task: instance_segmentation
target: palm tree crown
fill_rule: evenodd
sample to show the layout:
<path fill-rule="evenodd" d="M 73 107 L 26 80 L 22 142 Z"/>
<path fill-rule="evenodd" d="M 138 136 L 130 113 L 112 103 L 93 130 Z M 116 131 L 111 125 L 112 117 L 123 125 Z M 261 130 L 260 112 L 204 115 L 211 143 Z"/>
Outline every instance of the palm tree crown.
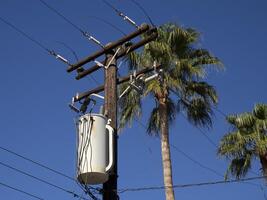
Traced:
<path fill-rule="evenodd" d="M 173 24 L 167 24 L 162 26 L 158 30 L 158 37 L 156 41 L 151 42 L 145 46 L 142 52 L 138 53 L 131 53 L 129 56 L 129 63 L 130 69 L 139 69 L 153 66 L 155 62 L 161 65 L 163 70 L 163 74 L 161 80 L 153 80 L 146 84 L 143 95 L 152 95 L 155 99 L 155 107 L 152 111 L 148 128 L 148 133 L 158 133 L 160 129 L 160 116 L 158 104 L 160 99 L 164 99 L 167 105 L 169 123 L 175 119 L 176 113 L 182 110 L 186 111 L 189 121 L 196 125 L 211 126 L 212 105 L 217 103 L 218 99 L 215 89 L 210 85 L 203 81 L 207 73 L 207 67 L 221 67 L 222 65 L 218 58 L 213 56 L 206 50 L 195 47 L 199 39 L 199 33 L 195 30 L 191 28 L 186 29 Z M 142 109 L 141 95 L 133 89 L 126 97 L 121 100 L 120 105 L 121 116 L 120 125 L 122 128 L 127 123 L 132 121 L 133 117 L 138 117 L 142 114 Z M 121 91 L 125 89 L 126 85 L 122 86 Z M 170 95 L 171 92 L 176 95 Z"/>
<path fill-rule="evenodd" d="M 227 117 L 227 121 L 232 127 L 232 131 L 225 135 L 222 139 L 218 150 L 218 154 L 227 158 L 231 161 L 225 176 L 227 179 L 230 174 L 238 178 L 244 177 L 247 173 L 251 167 L 251 163 L 254 158 L 259 158 L 262 166 L 263 175 L 267 175 L 267 104 L 256 104 L 252 112 L 250 113 L 244 113 L 237 115 L 231 115 Z"/>

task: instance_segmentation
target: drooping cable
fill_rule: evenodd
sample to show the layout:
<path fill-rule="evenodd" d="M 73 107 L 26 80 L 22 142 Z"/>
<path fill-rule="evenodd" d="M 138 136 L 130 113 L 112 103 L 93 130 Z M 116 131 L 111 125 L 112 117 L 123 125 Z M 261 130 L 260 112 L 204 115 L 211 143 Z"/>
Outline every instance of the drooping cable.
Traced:
<path fill-rule="evenodd" d="M 104 23 L 108 25 L 119 32 L 125 36 L 128 35 L 118 27 L 113 24 L 110 22 L 102 18 L 95 16 L 89 16 L 89 18 L 95 19 Z"/>
<path fill-rule="evenodd" d="M 22 35 L 34 43 L 41 48 L 49 53 L 50 53 L 50 50 L 46 47 L 40 42 L 35 39 L 27 34 L 25 32 L 18 28 L 14 25 L 5 19 L 1 17 L 0 16 L 0 20 L 7 25 Z"/>
<path fill-rule="evenodd" d="M 138 192 L 152 190 L 162 190 L 170 188 L 176 189 L 181 188 L 188 188 L 206 186 L 217 185 L 222 184 L 226 184 L 239 183 L 249 181 L 258 180 L 267 178 L 266 176 L 259 176 L 255 177 L 252 177 L 240 179 L 231 180 L 215 181 L 204 182 L 185 184 L 178 184 L 171 186 L 161 186 L 143 187 L 130 188 L 120 189 L 119 188 L 118 193 L 133 192 Z"/>
<path fill-rule="evenodd" d="M 80 168 L 86 168 L 85 164 L 88 163 L 87 160 L 88 148 L 90 147 L 91 154 L 89 163 L 91 172 L 92 170 L 92 153 L 93 153 L 91 141 L 91 137 L 94 119 L 93 121 L 93 119 L 91 115 L 92 108 L 89 113 L 90 117 L 89 118 L 89 122 L 86 121 L 88 120 L 84 118 L 84 122 L 75 120 L 76 131 L 77 135 L 77 143 L 76 141 L 78 151 L 76 152 L 77 160 L 77 175 L 81 174 Z M 77 184 L 82 188 L 84 192 L 90 196 L 93 200 L 98 200 L 98 198 L 93 194 L 92 189 L 91 187 L 81 183 L 77 181 Z M 87 173 L 85 179 L 86 181 L 87 179 Z M 82 162 L 85 165 L 81 166 Z M 80 129 L 81 127 L 81 135 L 79 129 Z M 79 126 L 77 122 L 77 121 L 79 122 Z"/>
<path fill-rule="evenodd" d="M 202 168 L 211 172 L 221 177 L 223 177 L 223 175 L 215 170 L 207 166 L 206 166 L 195 159 L 186 153 L 176 146 L 170 143 L 170 146 L 175 150 L 186 158 L 191 161 L 195 164 Z M 134 120 L 139 123 L 145 130 L 146 128 L 146 127 L 142 122 L 137 119 Z M 157 136 L 156 138 L 160 140 L 159 136 L 158 138 Z"/>
<path fill-rule="evenodd" d="M 46 51 L 51 55 L 55 57 L 57 59 L 69 65 L 71 65 L 69 61 L 59 54 L 54 51 L 55 50 L 50 50 L 46 47 L 40 42 L 35 39 L 17 27 L 16 26 L 5 19 L 1 17 L 0 16 L 0 20 L 13 29 L 26 38 L 34 43 L 41 48 Z"/>
<path fill-rule="evenodd" d="M 26 195 L 35 199 L 43 200 L 45 199 L 40 197 L 25 191 L 21 189 L 19 189 L 15 187 L 9 185 L 2 182 L 0 182 L 0 185 L 13 190 Z"/>
<path fill-rule="evenodd" d="M 186 153 L 176 146 L 171 143 L 170 142 L 170 146 L 179 153 L 189 160 L 203 169 L 207 170 L 215 174 L 220 177 L 224 178 L 224 175 L 217 171 L 203 164 L 192 157 Z M 256 186 L 262 188 L 262 186 L 258 184 L 246 182 L 241 182 L 244 184 L 246 184 Z M 142 122 L 137 119 L 133 119 L 137 122 L 145 129 L 146 129 L 146 127 Z M 160 138 L 158 137 L 156 138 L 160 140 Z M 264 197 L 265 195 L 265 190 L 264 192 Z"/>
<path fill-rule="evenodd" d="M 76 182 L 76 179 L 57 170 L 53 169 L 50 167 L 39 162 L 33 160 L 29 158 L 15 152 L 11 150 L 4 147 L 0 146 L 0 150 L 7 152 L 8 152 L 8 153 L 23 159 L 24 160 L 25 160 L 40 167 L 52 172 L 56 174 L 66 178 L 72 181 Z M 91 189 L 93 189 L 97 191 L 100 191 L 97 189 L 92 187 Z"/>
<path fill-rule="evenodd" d="M 57 43 L 61 44 L 63 46 L 71 52 L 75 58 L 78 63 L 79 58 L 77 53 L 75 52 L 73 48 L 70 47 L 70 46 L 63 42 L 57 41 Z M 99 85 L 99 82 L 95 79 L 93 75 L 92 74 L 88 76 L 91 81 L 93 82 L 97 85 Z M 81 71 L 85 70 L 81 67 L 79 68 L 77 69 Z"/>
<path fill-rule="evenodd" d="M 73 195 L 75 197 L 80 198 L 82 197 L 73 191 L 71 191 L 62 187 L 52 183 L 45 180 L 37 177 L 33 175 L 23 171 L 17 168 L 13 167 L 10 165 L 4 163 L 0 161 L 0 165 L 1 165 L 12 170 L 22 174 L 38 181 L 50 186 L 67 193 Z M 81 199 L 87 200 L 89 199 L 83 198 Z"/>
<path fill-rule="evenodd" d="M 76 181 L 75 180 L 74 178 L 67 175 L 57 170 L 51 168 L 39 162 L 33 160 L 29 158 L 15 152 L 11 150 L 4 147 L 0 146 L 0 150 L 7 152 L 18 157 L 23 159 L 36 165 L 52 172 L 59 175 L 64 177 L 68 179 L 74 181 L 72 180 Z"/>
<path fill-rule="evenodd" d="M 104 47 L 99 40 L 98 40 L 90 34 L 87 32 L 83 30 L 77 25 L 75 24 L 70 20 L 66 17 L 53 7 L 47 3 L 47 2 L 43 0 L 39 0 L 42 4 L 55 13 L 64 20 L 72 26 L 72 27 L 80 32 L 85 37 L 90 41 L 91 41 L 100 46 L 103 48 L 104 48 Z"/>
<path fill-rule="evenodd" d="M 147 12 L 144 8 L 145 7 L 141 6 L 141 4 L 134 0 L 129 0 L 131 1 L 142 11 L 149 21 L 152 26 L 155 27 L 155 25 L 152 20 L 150 16 L 149 16 Z"/>
<path fill-rule="evenodd" d="M 102 0 L 102 2 L 103 2 L 109 7 L 117 13 L 118 15 L 119 16 L 123 18 L 123 20 L 127 21 L 128 23 L 132 25 L 136 28 L 139 28 L 139 26 L 130 18 L 122 12 L 119 10 L 114 6 L 112 4 L 105 0 Z"/>
<path fill-rule="evenodd" d="M 63 42 L 59 41 L 56 42 L 60 44 L 70 51 L 73 55 L 76 61 L 80 60 L 79 59 L 77 54 L 74 50 L 74 49 L 70 47 L 70 46 Z"/>

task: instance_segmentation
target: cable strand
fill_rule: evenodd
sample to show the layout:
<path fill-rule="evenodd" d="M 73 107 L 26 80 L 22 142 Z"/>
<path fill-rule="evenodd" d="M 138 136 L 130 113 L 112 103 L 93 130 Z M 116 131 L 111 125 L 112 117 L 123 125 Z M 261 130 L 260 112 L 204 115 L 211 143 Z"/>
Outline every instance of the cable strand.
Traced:
<path fill-rule="evenodd" d="M 0 16 L 0 20 L 7 25 L 22 35 L 27 38 L 27 39 L 31 41 L 37 45 L 41 48 L 49 53 L 51 53 L 51 49 L 50 51 L 47 47 L 46 48 L 43 44 L 32 37 L 17 27 L 16 26 L 5 19 L 1 17 Z"/>
<path fill-rule="evenodd" d="M 12 186 L 6 184 L 2 182 L 0 182 L 0 185 L 13 190 L 21 193 L 36 199 L 43 200 L 44 200 L 44 199 L 35 195 L 25 191 L 21 189 L 16 188 Z"/>

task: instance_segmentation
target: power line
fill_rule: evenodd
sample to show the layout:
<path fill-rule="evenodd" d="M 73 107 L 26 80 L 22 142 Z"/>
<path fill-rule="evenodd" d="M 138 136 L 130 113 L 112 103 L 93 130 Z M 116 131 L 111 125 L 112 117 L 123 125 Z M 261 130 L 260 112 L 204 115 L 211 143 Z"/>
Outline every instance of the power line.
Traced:
<path fill-rule="evenodd" d="M 55 51 L 51 50 L 50 50 L 46 47 L 40 42 L 35 39 L 17 27 L 16 26 L 5 19 L 1 17 L 0 16 L 0 20 L 13 29 L 26 38 L 34 43 L 41 48 L 46 51 L 51 55 L 55 57 L 57 59 L 69 65 L 71 65 L 67 59 L 66 59 L 62 56 L 56 53 Z"/>
<path fill-rule="evenodd" d="M 142 5 L 141 7 L 141 4 L 134 0 L 129 0 L 131 1 L 141 10 L 148 19 L 150 23 L 154 28 L 155 26 L 155 25 L 152 20 L 151 18 L 146 11 Z"/>
<path fill-rule="evenodd" d="M 106 20 L 102 18 L 95 16 L 89 16 L 89 18 L 92 18 L 102 22 L 110 26 L 122 34 L 126 36 L 127 34 L 118 27 Z"/>
<path fill-rule="evenodd" d="M 43 0 L 39 0 L 42 4 L 55 13 L 64 20 L 72 26 L 72 27 L 80 32 L 85 37 L 90 41 L 92 41 L 96 44 L 102 47 L 103 49 L 104 47 L 99 40 L 98 40 L 87 32 L 83 30 L 77 25 L 75 24 L 70 20 L 62 14 L 57 10 Z"/>
<path fill-rule="evenodd" d="M 75 50 L 65 43 L 60 41 L 57 41 L 57 43 L 61 44 L 63 46 L 71 52 L 76 60 L 77 62 L 79 59 L 77 53 L 76 54 Z"/>
<path fill-rule="evenodd" d="M 36 165 L 43 168 L 48 170 L 54 173 L 64 177 L 70 180 L 75 181 L 77 181 L 74 178 L 67 175 L 57 170 L 51 168 L 45 165 L 40 163 L 40 162 L 35 161 L 29 158 L 17 153 L 13 151 L 8 149 L 1 146 L 0 145 L 0 150 L 6 151 L 7 152 L 18 157 L 23 159 Z"/>
<path fill-rule="evenodd" d="M 216 148 L 217 148 L 217 146 L 215 142 L 209 137 L 207 133 L 200 128 L 196 126 L 193 127 L 199 130 L 199 133 L 200 131 L 202 135 L 206 138 L 208 142 Z M 180 112 L 182 113 L 182 117 L 185 119 L 186 119 L 186 115 L 185 117 L 184 113 Z"/>
<path fill-rule="evenodd" d="M 188 159 L 200 167 L 209 171 L 221 177 L 225 177 L 222 174 L 211 168 L 204 165 L 190 156 L 186 153 L 180 149 L 176 146 L 170 143 L 170 146 L 179 153 L 181 154 Z M 137 121 L 145 130 L 146 128 L 146 127 L 143 123 L 136 119 L 134 120 Z M 160 139 L 160 138 L 157 137 L 157 139 L 161 140 Z"/>
<path fill-rule="evenodd" d="M 1 165 L 12 170 L 22 174 L 38 181 L 50 186 L 67 193 L 73 195 L 73 196 L 81 199 L 88 200 L 88 199 L 82 197 L 73 191 L 68 190 L 62 187 L 49 182 L 43 179 L 37 177 L 33 175 L 23 171 L 17 168 L 11 166 L 0 161 L 0 165 Z"/>
<path fill-rule="evenodd" d="M 81 32 L 83 32 L 83 31 L 80 27 L 75 24 L 70 20 L 54 8 L 43 0 L 39 0 L 40 2 L 48 8 L 59 16 L 71 25 L 76 29 Z"/>
<path fill-rule="evenodd" d="M 217 171 L 207 166 L 206 166 L 200 162 L 196 160 L 190 156 L 186 153 L 176 146 L 170 143 L 170 146 L 179 153 L 183 155 L 185 157 L 191 161 L 195 164 L 202 168 L 211 172 L 215 174 L 220 177 L 224 177 L 224 175 Z M 262 191 L 262 186 L 258 184 L 252 183 L 244 183 L 242 184 L 247 184 L 256 186 L 261 188 Z M 134 120 L 137 121 L 145 130 L 146 128 L 146 126 L 140 121 L 136 119 Z M 160 140 L 161 139 L 157 137 L 157 139 L 158 139 Z M 265 197 L 265 193 L 264 191 L 264 195 Z M 256 175 L 258 175 L 257 173 Z"/>
<path fill-rule="evenodd" d="M 109 7 L 116 12 L 119 16 L 123 18 L 123 20 L 127 21 L 129 23 L 135 27 L 135 28 L 139 28 L 139 26 L 130 18 L 122 12 L 119 10 L 114 6 L 112 4 L 105 0 L 102 0 L 102 2 L 103 2 Z"/>
<path fill-rule="evenodd" d="M 29 35 L 25 33 L 25 32 L 18 28 L 14 25 L 5 19 L 1 17 L 0 16 L 0 20 L 7 25 L 22 35 L 37 45 L 44 50 L 51 54 L 51 50 L 50 50 L 46 47 L 40 42 L 35 39 Z"/>
<path fill-rule="evenodd" d="M 197 126 L 193 126 L 197 129 L 198 129 L 207 140 L 208 142 L 216 148 L 217 148 L 217 144 L 208 136 L 209 135 Z M 169 90 L 174 93 L 178 98 L 181 98 L 177 92 L 172 89 Z M 183 118 L 186 119 L 186 117 L 184 113 L 182 111 L 181 113 Z M 188 102 L 186 99 L 184 100 Z"/>
<path fill-rule="evenodd" d="M 34 160 L 22 155 L 15 152 L 11 150 L 4 147 L 0 146 L 0 150 L 7 152 L 10 154 L 11 154 L 20 158 L 36 165 L 47 170 L 52 172 L 56 174 L 66 178 L 72 181 L 76 182 L 76 179 L 59 171 L 52 168 L 39 162 L 35 161 Z M 99 189 L 93 187 L 89 187 L 89 188 L 94 190 L 99 191 Z"/>
<path fill-rule="evenodd" d="M 4 186 L 5 187 L 21 193 L 36 199 L 43 200 L 44 200 L 44 199 L 35 195 L 20 189 L 14 187 L 1 182 L 0 181 L 0 185 Z"/>
<path fill-rule="evenodd" d="M 171 186 L 161 186 L 143 187 L 131 188 L 121 189 L 118 191 L 119 193 L 132 192 L 136 192 L 152 190 L 163 190 L 169 188 L 177 189 L 178 188 L 186 188 L 204 186 L 215 185 L 222 184 L 226 184 L 237 183 L 241 182 L 257 180 L 267 178 L 267 176 L 256 176 L 258 177 L 253 177 L 240 179 L 232 180 L 219 181 L 203 182 L 197 183 L 183 184 L 179 184 Z"/>
<path fill-rule="evenodd" d="M 70 51 L 71 51 L 71 52 L 75 58 L 77 62 L 79 60 L 78 55 L 74 50 L 74 48 L 73 50 L 70 46 L 63 42 L 57 41 L 57 43 L 61 44 L 63 46 Z M 98 86 L 99 82 L 92 76 L 94 75 L 90 75 L 89 77 L 90 81 L 96 83 Z M 82 68 L 79 69 L 82 70 Z"/>

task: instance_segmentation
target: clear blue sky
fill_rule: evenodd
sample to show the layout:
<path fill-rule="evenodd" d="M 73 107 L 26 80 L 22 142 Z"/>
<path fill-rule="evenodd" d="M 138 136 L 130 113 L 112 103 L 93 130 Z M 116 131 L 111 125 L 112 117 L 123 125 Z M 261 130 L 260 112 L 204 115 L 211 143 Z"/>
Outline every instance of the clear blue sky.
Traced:
<path fill-rule="evenodd" d="M 75 130 L 73 121 L 74 113 L 70 111 L 67 105 L 75 93 L 95 88 L 96 84 L 87 78 L 81 81 L 76 81 L 73 74 L 66 74 L 66 66 L 49 55 L 33 43 L 22 36 L 0 21 L 1 38 L 0 53 L 1 72 L 0 77 L 0 145 L 6 147 L 63 172 L 71 176 L 75 175 Z M 220 97 L 219 108 L 226 114 L 250 111 L 256 102 L 266 103 L 267 97 L 266 89 L 267 27 L 267 3 L 263 0 L 250 1 L 246 0 L 228 0 L 220 1 L 206 0 L 202 1 L 192 0 L 172 0 L 160 1 L 145 0 L 140 2 L 157 25 L 172 21 L 187 27 L 194 27 L 202 33 L 200 45 L 208 49 L 222 60 L 226 68 L 225 72 L 211 73 L 208 79 L 216 88 Z M 0 1 L 0 15 L 19 27 L 49 48 L 58 51 L 74 62 L 73 55 L 57 41 L 64 42 L 74 49 L 81 59 L 99 48 L 90 43 L 68 24 L 36 0 L 21 1 L 17 0 Z M 163 185 L 159 139 L 146 136 L 145 130 L 138 124 L 134 124 L 132 128 L 126 129 L 122 132 L 119 141 L 119 188 L 150 186 L 158 186 Z M 82 28 L 90 32 L 104 43 L 115 40 L 122 35 L 107 25 L 90 17 L 95 16 L 104 18 L 127 32 L 133 31 L 132 27 L 124 22 L 111 10 L 99 0 L 56 1 L 45 0 Z M 217 157 L 215 147 L 210 144 L 200 132 L 189 124 L 180 115 L 170 132 L 171 143 L 199 162 L 223 174 L 226 169 L 226 161 Z M 252 199 L 263 200 L 264 196 L 259 186 L 238 183 L 232 184 L 180 189 L 175 190 L 176 199 L 191 200 L 196 199 L 239 199 L 248 200 Z M 202 168 L 172 148 L 173 176 L 174 184 L 181 184 L 219 180 L 223 179 L 208 170 Z M 69 195 L 5 168 L 0 165 L 0 181 L 37 195 L 47 200 L 58 199 L 75 199 Z M 74 183 L 1 151 L 0 152 L 0 161 L 11 165 L 61 186 L 82 194 Z M 129 0 L 112 0 L 111 2 L 139 23 L 148 21 L 140 10 Z M 217 144 L 219 140 L 229 129 L 222 116 L 215 111 L 214 128 L 208 132 L 209 137 Z M 148 191 L 122 194 L 120 199 L 150 199 L 161 200 L 165 198 L 163 191 Z M 0 186 L 0 199 L 27 200 L 29 197 Z M 101 70 L 94 76 L 101 84 L 103 80 L 103 74 Z M 260 167 L 256 159 L 253 168 L 253 172 L 259 172 Z M 264 181 L 253 181 L 257 184 L 264 184 Z M 149 104 L 150 100 L 145 101 Z"/>

